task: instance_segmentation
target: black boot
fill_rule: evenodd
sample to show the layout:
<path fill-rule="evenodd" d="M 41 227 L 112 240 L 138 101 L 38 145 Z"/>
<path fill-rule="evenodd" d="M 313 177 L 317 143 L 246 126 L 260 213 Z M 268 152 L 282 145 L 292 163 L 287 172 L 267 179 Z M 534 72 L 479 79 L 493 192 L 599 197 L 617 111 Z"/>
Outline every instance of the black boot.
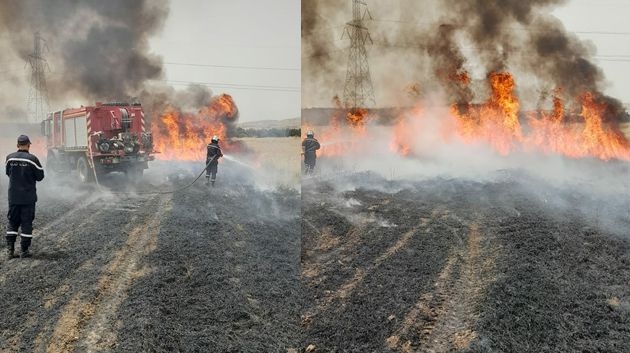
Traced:
<path fill-rule="evenodd" d="M 21 245 L 21 253 L 20 257 L 23 258 L 28 258 L 32 257 L 32 255 L 29 251 L 29 248 L 31 244 L 31 238 L 22 238 L 20 245 Z"/>
<path fill-rule="evenodd" d="M 10 259 L 16 258 L 17 256 L 15 253 L 15 242 L 13 242 L 7 244 L 7 258 Z"/>
<path fill-rule="evenodd" d="M 17 255 L 15 255 L 15 246 L 16 236 L 8 236 L 6 237 L 7 243 L 7 255 L 8 259 L 11 259 L 17 257 Z"/>

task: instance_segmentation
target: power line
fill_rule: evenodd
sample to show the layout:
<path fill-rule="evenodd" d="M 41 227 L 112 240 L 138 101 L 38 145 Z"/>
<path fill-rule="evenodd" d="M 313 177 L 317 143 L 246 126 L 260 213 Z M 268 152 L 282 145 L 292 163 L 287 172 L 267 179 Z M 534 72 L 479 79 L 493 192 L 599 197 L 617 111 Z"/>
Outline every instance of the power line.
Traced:
<path fill-rule="evenodd" d="M 414 21 L 390 19 L 372 19 L 368 21 L 377 22 L 385 22 L 406 24 L 419 26 L 422 25 L 437 25 L 437 22 L 425 21 Z M 587 30 L 566 30 L 570 33 L 581 34 L 587 34 L 610 35 L 630 35 L 630 32 L 607 31 Z M 545 28 L 536 27 L 532 26 L 531 26 L 521 28 L 517 27 L 507 27 L 506 29 L 516 30 L 521 31 L 529 31 L 533 32 L 542 31 L 546 32 L 549 30 Z"/>
<path fill-rule="evenodd" d="M 630 35 L 630 32 L 617 32 L 599 31 L 569 31 L 570 33 L 583 34 L 592 34 L 611 35 Z"/>
<path fill-rule="evenodd" d="M 205 82 L 200 82 L 206 84 L 210 84 L 226 86 L 244 87 L 263 88 L 278 89 L 299 90 L 300 88 L 301 87 L 281 86 L 262 85 L 246 84 L 239 84 L 227 83 Z M 166 81 L 173 82 L 190 82 L 192 81 L 178 80 L 168 80 Z"/>
<path fill-rule="evenodd" d="M 202 67 L 206 67 L 229 68 L 239 69 L 260 70 L 267 70 L 288 71 L 300 71 L 300 68 L 293 68 L 271 67 L 264 67 L 242 66 L 225 65 L 205 64 L 192 63 L 170 62 L 166 62 L 163 64 L 172 65 L 187 66 Z"/>
<path fill-rule="evenodd" d="M 249 85 L 231 84 L 223 83 L 203 82 L 195 81 L 173 80 L 160 80 L 173 85 L 199 85 L 211 87 L 223 88 L 232 89 L 253 90 L 264 91 L 287 92 L 294 92 L 298 93 L 302 91 L 300 87 L 293 87 L 271 86 Z"/>
<path fill-rule="evenodd" d="M 613 62 L 630 62 L 630 58 L 626 59 L 620 59 L 622 58 L 617 59 L 597 58 L 596 56 L 596 59 L 600 61 Z"/>

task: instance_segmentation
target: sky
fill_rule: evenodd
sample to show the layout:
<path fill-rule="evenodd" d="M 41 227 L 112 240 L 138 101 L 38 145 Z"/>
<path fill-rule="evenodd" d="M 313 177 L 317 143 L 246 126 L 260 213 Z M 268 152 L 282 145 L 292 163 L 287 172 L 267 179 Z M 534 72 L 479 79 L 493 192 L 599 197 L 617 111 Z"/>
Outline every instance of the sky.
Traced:
<path fill-rule="evenodd" d="M 575 33 L 580 38 L 593 44 L 597 50 L 595 61 L 604 71 L 609 85 L 605 92 L 611 96 L 615 97 L 623 102 L 628 110 L 630 107 L 630 1 L 624 0 L 572 0 L 568 4 L 559 7 L 552 13 L 564 23 L 566 28 Z"/>
<path fill-rule="evenodd" d="M 215 95 L 226 93 L 231 95 L 239 109 L 239 121 L 276 120 L 300 117 L 300 2 L 295 0 L 133 0 L 84 1 L 62 0 L 54 2 L 46 0 L 1 0 L 0 5 L 0 120 L 13 121 L 35 120 L 34 114 L 27 114 L 31 70 L 26 61 L 33 49 L 33 34 L 39 30 L 43 39 L 44 68 L 50 99 L 47 111 L 92 104 L 97 100 L 119 99 L 126 94 L 137 96 L 146 88 L 150 95 L 142 98 L 144 102 L 160 98 L 165 84 L 182 91 L 191 83 L 203 85 Z"/>
<path fill-rule="evenodd" d="M 429 64 L 418 58 L 420 51 L 416 48 L 402 48 L 398 43 L 402 42 L 406 45 L 413 45 L 412 36 L 407 33 L 421 28 L 428 29 L 440 15 L 431 5 L 431 0 L 420 3 L 408 0 L 385 1 L 366 0 L 372 20 L 367 23 L 373 43 L 368 49 L 368 57 L 377 106 L 402 105 L 406 103 L 401 97 L 405 95 L 405 87 L 425 79 Z M 550 14 L 561 21 L 566 31 L 576 35 L 593 54 L 592 61 L 604 72 L 603 93 L 618 99 L 630 110 L 630 39 L 630 0 L 566 0 L 558 0 L 556 5 L 549 5 Z M 346 73 L 349 39 L 343 37 L 344 25 L 351 17 L 351 0 L 318 0 L 318 4 L 329 3 L 328 7 L 320 4 L 314 30 L 302 40 L 303 69 L 302 106 L 306 108 L 312 107 L 331 106 L 331 98 L 336 95 L 342 96 Z M 518 85 L 527 79 L 535 81 L 533 77 L 516 76 Z M 532 102 L 537 94 L 535 88 L 528 92 Z M 314 66 L 313 62 L 319 57 L 324 57 Z M 304 43 L 309 41 L 317 47 Z M 316 69 L 319 65 L 324 69 Z M 474 78 L 481 79 L 483 75 Z"/>
<path fill-rule="evenodd" d="M 163 27 L 149 38 L 150 52 L 161 57 L 164 69 L 162 80 L 176 88 L 183 88 L 190 83 L 200 83 L 211 89 L 214 94 L 227 93 L 232 95 L 240 111 L 240 122 L 300 117 L 300 107 L 329 106 L 332 96 L 342 93 L 346 69 L 348 40 L 341 38 L 345 22 L 350 18 L 350 0 L 334 0 L 340 4 L 333 13 L 328 13 L 329 37 L 334 65 L 327 67 L 327 75 L 336 76 L 336 81 L 331 84 L 320 85 L 308 75 L 314 67 L 303 60 L 305 54 L 301 40 L 301 0 L 236 0 L 228 1 L 206 0 L 174 0 L 169 2 L 169 12 Z M 595 50 L 594 61 L 606 75 L 604 92 L 630 106 L 630 20 L 630 0 L 570 0 L 555 7 L 552 14 L 562 21 L 566 29 L 573 32 Z M 4 105 L 4 111 L 18 111 L 25 106 L 28 94 L 28 82 L 29 68 L 15 52 L 4 51 L 0 56 L 0 100 Z M 366 0 L 375 19 L 385 21 L 394 21 L 402 17 L 420 22 L 432 13 L 430 7 L 415 11 L 396 10 L 390 1 Z M 388 65 L 379 70 L 373 67 L 372 78 L 374 82 L 411 76 L 404 64 L 408 58 L 393 51 L 383 58 Z M 377 92 L 377 100 L 387 102 L 400 91 Z M 50 57 L 50 78 L 61 74 Z M 53 36 L 43 31 L 49 46 L 53 47 L 57 44 Z M 384 34 L 377 28 L 371 30 L 372 37 L 378 41 Z M 7 42 L 15 33 L 0 33 L 0 41 Z M 31 30 L 27 29 L 26 45 L 30 47 Z M 50 109 L 59 109 L 64 102 L 56 102 Z M 324 0 L 305 0 L 318 3 Z"/>
<path fill-rule="evenodd" d="M 239 122 L 296 118 L 300 117 L 300 2 L 295 0 L 233 0 L 229 1 L 187 0 L 170 1 L 170 12 L 162 31 L 150 39 L 151 49 L 163 58 L 166 83 L 182 89 L 191 81 L 205 84 L 215 94 L 226 93 L 231 95 L 239 109 Z"/>

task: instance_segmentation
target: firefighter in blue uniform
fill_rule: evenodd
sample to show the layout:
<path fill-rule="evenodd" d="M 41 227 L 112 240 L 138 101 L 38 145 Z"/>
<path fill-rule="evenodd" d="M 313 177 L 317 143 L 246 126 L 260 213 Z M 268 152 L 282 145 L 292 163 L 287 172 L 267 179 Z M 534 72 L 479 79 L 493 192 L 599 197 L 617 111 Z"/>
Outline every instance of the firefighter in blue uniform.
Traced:
<path fill-rule="evenodd" d="M 211 183 L 213 187 L 216 180 L 216 176 L 218 167 L 218 159 L 223 156 L 221 149 L 219 146 L 219 139 L 216 135 L 212 137 L 211 142 L 207 147 L 207 157 L 206 162 L 207 166 L 206 171 L 206 184 Z"/>
<path fill-rule="evenodd" d="M 302 145 L 305 166 L 306 170 L 306 174 L 311 174 L 314 170 L 316 163 L 316 151 L 320 149 L 320 145 L 318 141 L 314 137 L 314 132 L 310 130 L 307 133 L 307 138 L 303 140 Z"/>
<path fill-rule="evenodd" d="M 33 235 L 33 221 L 35 217 L 35 208 L 37 200 L 36 182 L 43 180 L 44 176 L 44 171 L 40 162 L 37 157 L 29 152 L 31 142 L 27 135 L 19 135 L 17 142 L 18 151 L 10 154 L 6 158 L 5 164 L 6 168 L 6 173 L 9 178 L 8 200 L 9 208 L 7 216 L 8 220 L 6 237 L 7 243 L 7 254 L 10 259 L 16 257 L 15 252 L 15 244 L 18 234 L 20 235 L 21 255 L 22 258 L 32 257 L 29 251 Z"/>

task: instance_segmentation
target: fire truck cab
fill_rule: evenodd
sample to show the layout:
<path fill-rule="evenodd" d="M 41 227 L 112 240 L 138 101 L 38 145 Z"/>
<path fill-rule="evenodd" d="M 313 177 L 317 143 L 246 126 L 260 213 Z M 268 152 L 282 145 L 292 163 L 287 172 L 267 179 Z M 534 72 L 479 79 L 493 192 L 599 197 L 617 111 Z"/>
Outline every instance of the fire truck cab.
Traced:
<path fill-rule="evenodd" d="M 46 137 L 47 157 L 46 168 L 52 171 L 62 173 L 76 172 L 82 182 L 92 181 L 100 175 L 115 171 L 125 172 L 130 178 L 138 178 L 142 176 L 143 170 L 148 168 L 148 161 L 154 160 L 153 151 L 153 142 L 151 133 L 145 131 L 145 117 L 141 104 L 117 103 L 97 103 L 93 106 L 82 106 L 78 108 L 71 108 L 49 113 L 46 119 L 42 123 L 42 132 Z"/>

